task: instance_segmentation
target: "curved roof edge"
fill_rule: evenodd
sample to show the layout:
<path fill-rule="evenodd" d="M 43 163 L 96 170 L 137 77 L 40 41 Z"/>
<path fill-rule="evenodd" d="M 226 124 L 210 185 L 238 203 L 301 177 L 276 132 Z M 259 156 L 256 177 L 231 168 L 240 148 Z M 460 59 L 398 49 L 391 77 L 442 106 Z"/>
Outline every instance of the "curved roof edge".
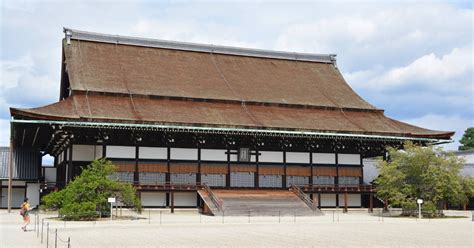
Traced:
<path fill-rule="evenodd" d="M 455 132 L 449 131 L 438 131 L 426 129 L 395 120 L 387 117 L 382 114 L 370 113 L 360 115 L 355 112 L 348 112 L 339 114 L 345 119 L 340 119 L 332 114 L 338 114 L 339 111 L 327 110 L 317 118 L 324 118 L 325 114 L 329 114 L 330 123 L 320 126 L 316 125 L 312 126 L 302 125 L 292 128 L 283 120 L 277 123 L 268 122 L 266 116 L 262 116 L 262 111 L 270 112 L 272 116 L 276 115 L 278 119 L 287 113 L 284 107 L 276 107 L 272 109 L 263 106 L 260 111 L 252 112 L 252 117 L 258 119 L 258 123 L 253 122 L 242 113 L 246 111 L 231 111 L 233 116 L 241 114 L 242 119 L 227 121 L 223 119 L 208 118 L 203 121 L 185 121 L 189 119 L 177 118 L 165 119 L 147 115 L 149 111 L 140 107 L 150 104 L 154 106 L 159 103 L 147 102 L 140 103 L 136 101 L 134 106 L 139 107 L 140 113 L 130 112 L 132 108 L 120 109 L 120 114 L 126 113 L 126 116 L 117 116 L 116 110 L 108 108 L 101 111 L 97 114 L 91 113 L 90 107 L 118 105 L 123 106 L 128 104 L 119 101 L 114 97 L 97 102 L 98 99 L 90 98 L 84 99 L 72 97 L 43 107 L 27 109 L 10 108 L 11 115 L 15 120 L 28 119 L 27 121 L 46 121 L 80 123 L 115 123 L 112 125 L 148 126 L 152 128 L 157 127 L 163 127 L 177 126 L 189 129 L 198 128 L 203 128 L 211 130 L 254 130 L 255 133 L 260 132 L 264 133 L 273 132 L 291 132 L 296 134 L 311 135 L 323 133 L 334 133 L 356 137 L 366 136 L 395 137 L 402 139 L 424 140 L 428 139 L 445 140 L 450 140 Z M 173 101 L 169 103 L 158 102 L 172 108 L 176 102 L 181 111 L 188 110 L 187 113 L 192 117 L 189 111 L 201 113 L 199 108 L 188 109 L 190 105 L 184 105 L 184 101 Z M 360 122 L 376 122 L 380 118 L 384 119 L 374 127 L 370 126 L 359 127 Z M 338 129 L 334 120 L 344 121 L 346 126 Z M 213 113 L 222 107 L 211 104 L 204 109 L 209 112 L 207 108 L 214 106 Z M 305 116 L 317 110 L 305 109 Z M 292 121 L 299 121 L 300 116 L 294 115 Z M 334 125 L 334 128 L 321 128 Z M 227 110 L 232 106 L 223 106 Z"/>
<path fill-rule="evenodd" d="M 269 50 L 245 48 L 226 46 L 175 41 L 162 40 L 158 39 L 141 38 L 128 36 L 114 35 L 77 30 L 64 27 L 64 31 L 67 43 L 71 39 L 108 43 L 130 45 L 137 46 L 161 48 L 210 53 L 244 56 L 267 58 L 293 60 L 336 64 L 336 54 L 315 54 L 305 53 L 289 52 Z"/>

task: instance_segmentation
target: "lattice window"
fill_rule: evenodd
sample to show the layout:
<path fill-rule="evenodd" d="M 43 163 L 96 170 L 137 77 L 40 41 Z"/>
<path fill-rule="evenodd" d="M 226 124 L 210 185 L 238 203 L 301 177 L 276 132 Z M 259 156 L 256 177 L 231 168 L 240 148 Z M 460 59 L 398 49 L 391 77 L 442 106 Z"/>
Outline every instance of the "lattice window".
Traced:
<path fill-rule="evenodd" d="M 132 172 L 116 172 L 112 174 L 111 178 L 119 181 L 124 182 L 133 183 L 134 179 L 134 173 Z"/>
<path fill-rule="evenodd" d="M 202 174 L 201 177 L 201 181 L 202 183 L 212 187 L 225 187 L 226 185 L 226 175 L 224 174 Z"/>
<path fill-rule="evenodd" d="M 287 176 L 287 185 L 285 186 L 289 187 L 291 184 L 300 185 L 309 184 L 309 177 L 303 176 Z"/>
<path fill-rule="evenodd" d="M 170 174 L 171 183 L 178 184 L 195 184 L 196 182 L 196 174 L 194 173 L 179 173 L 175 174 Z"/>
<path fill-rule="evenodd" d="M 282 176 L 278 175 L 259 175 L 259 186 L 262 187 L 281 188 L 282 186 Z"/>
<path fill-rule="evenodd" d="M 350 185 L 359 184 L 359 177 L 339 177 L 339 185 Z"/>
<path fill-rule="evenodd" d="M 233 187 L 255 187 L 254 174 L 253 172 L 231 172 L 231 179 L 230 186 Z"/>
<path fill-rule="evenodd" d="M 334 184 L 335 182 L 335 177 L 331 176 L 313 176 L 313 184 L 322 184 L 327 185 Z"/>
<path fill-rule="evenodd" d="M 164 184 L 166 181 L 166 175 L 165 173 L 151 172 L 140 172 L 139 175 L 139 180 L 140 184 Z"/>

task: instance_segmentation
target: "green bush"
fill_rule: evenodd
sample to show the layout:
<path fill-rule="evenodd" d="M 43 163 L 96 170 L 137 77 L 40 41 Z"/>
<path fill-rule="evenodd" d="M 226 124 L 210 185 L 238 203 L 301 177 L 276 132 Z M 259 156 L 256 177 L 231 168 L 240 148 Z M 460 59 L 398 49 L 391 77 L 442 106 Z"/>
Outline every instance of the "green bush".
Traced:
<path fill-rule="evenodd" d="M 84 169 L 80 175 L 76 177 L 63 189 L 57 192 L 51 193 L 43 197 L 43 203 L 42 208 L 47 209 L 58 210 L 63 219 L 74 220 L 84 220 L 95 219 L 103 213 L 109 213 L 110 209 L 106 199 L 110 197 L 115 197 L 126 206 L 133 207 L 136 212 L 141 212 L 141 203 L 137 196 L 135 188 L 129 184 L 122 183 L 112 179 L 115 167 L 111 162 L 104 159 L 94 161 Z"/>
<path fill-rule="evenodd" d="M 431 218 L 439 216 L 436 205 L 434 203 L 427 201 L 422 204 L 422 212 L 423 216 Z"/>

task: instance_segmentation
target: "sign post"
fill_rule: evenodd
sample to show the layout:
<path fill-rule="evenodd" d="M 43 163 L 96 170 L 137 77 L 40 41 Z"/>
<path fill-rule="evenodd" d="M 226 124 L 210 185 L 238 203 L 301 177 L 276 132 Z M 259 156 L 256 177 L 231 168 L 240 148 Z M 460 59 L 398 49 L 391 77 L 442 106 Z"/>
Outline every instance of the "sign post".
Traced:
<path fill-rule="evenodd" d="M 109 202 L 111 207 L 110 208 L 110 219 L 112 222 L 113 207 L 113 203 L 117 202 L 116 201 L 116 198 L 112 197 L 109 197 L 108 199 L 108 203 Z"/>
<path fill-rule="evenodd" d="M 421 205 L 423 202 L 423 200 L 421 199 L 417 199 L 419 214 L 419 219 L 421 220 L 422 215 L 421 212 Z"/>

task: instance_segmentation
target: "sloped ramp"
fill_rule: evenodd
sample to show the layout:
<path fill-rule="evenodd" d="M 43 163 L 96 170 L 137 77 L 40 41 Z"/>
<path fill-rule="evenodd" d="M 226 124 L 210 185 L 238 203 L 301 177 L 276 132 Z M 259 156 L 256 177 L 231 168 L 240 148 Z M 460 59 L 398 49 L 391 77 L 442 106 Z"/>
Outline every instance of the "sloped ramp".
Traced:
<path fill-rule="evenodd" d="M 226 216 L 246 216 L 250 214 L 253 216 L 267 216 L 290 215 L 305 216 L 322 215 L 318 209 L 314 211 L 309 207 L 294 193 L 288 190 L 267 190 L 257 189 L 253 190 L 249 189 L 214 189 L 213 192 L 223 203 L 223 211 Z M 222 215 L 222 211 L 214 211 L 213 215 Z M 215 207 L 213 210 L 217 210 Z M 203 198 L 205 202 L 207 201 Z"/>

